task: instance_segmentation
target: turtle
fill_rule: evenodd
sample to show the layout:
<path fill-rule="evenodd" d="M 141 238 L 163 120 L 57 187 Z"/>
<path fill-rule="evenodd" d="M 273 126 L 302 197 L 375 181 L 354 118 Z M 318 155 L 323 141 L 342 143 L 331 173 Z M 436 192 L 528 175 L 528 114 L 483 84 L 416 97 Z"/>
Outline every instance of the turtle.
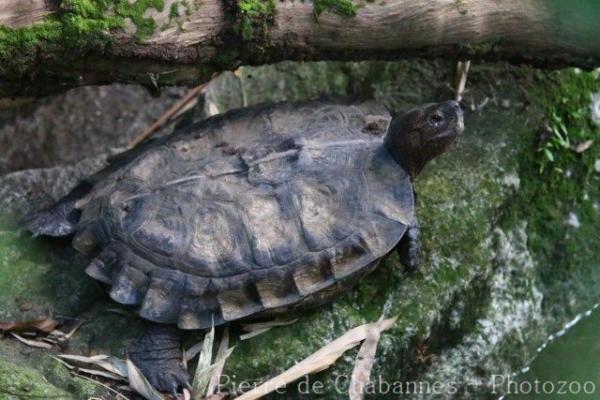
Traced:
<path fill-rule="evenodd" d="M 104 169 L 88 178 L 51 207 L 32 216 L 26 226 L 33 235 L 62 236 L 73 235 L 72 246 L 91 259 L 85 272 L 106 285 L 110 297 L 121 304 L 135 306 L 140 317 L 156 323 L 129 350 L 129 356 L 157 389 L 173 394 L 188 384 L 188 377 L 181 364 L 181 333 L 250 318 L 263 318 L 299 312 L 328 302 L 373 270 L 381 259 L 396 248 L 406 269 L 413 270 L 419 265 L 419 226 L 415 211 L 413 181 L 429 160 L 447 151 L 463 130 L 463 114 L 456 100 L 426 104 L 403 114 L 389 113 L 385 107 L 375 102 L 351 103 L 314 101 L 273 103 L 238 109 L 200 121 L 113 157 Z"/>

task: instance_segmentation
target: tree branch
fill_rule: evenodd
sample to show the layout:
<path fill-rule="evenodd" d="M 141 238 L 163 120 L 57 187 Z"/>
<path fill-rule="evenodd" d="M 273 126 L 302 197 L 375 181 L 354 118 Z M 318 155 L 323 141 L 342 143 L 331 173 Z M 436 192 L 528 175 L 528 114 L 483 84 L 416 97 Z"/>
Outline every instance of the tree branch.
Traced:
<path fill-rule="evenodd" d="M 590 69 L 600 65 L 600 2 L 589 0 L 574 2 L 529 0 L 515 1 L 480 0 L 379 0 L 352 4 L 349 0 L 282 1 L 265 0 L 149 0 L 101 2 L 86 0 L 4 0 L 0 7 L 0 93 L 44 92 L 81 84 L 137 81 L 153 87 L 166 84 L 197 84 L 210 78 L 214 72 L 244 64 L 272 63 L 284 60 L 392 60 L 411 57 L 447 57 L 531 63 L 541 67 L 575 66 Z"/>

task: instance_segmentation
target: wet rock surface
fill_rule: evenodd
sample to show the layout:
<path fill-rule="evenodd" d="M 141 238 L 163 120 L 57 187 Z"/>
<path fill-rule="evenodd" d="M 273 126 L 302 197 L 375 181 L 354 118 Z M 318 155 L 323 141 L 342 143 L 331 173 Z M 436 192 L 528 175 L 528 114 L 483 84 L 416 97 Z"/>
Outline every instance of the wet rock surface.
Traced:
<path fill-rule="evenodd" d="M 152 97 L 146 89 L 138 86 L 114 84 L 110 86 L 88 87 L 77 88 L 61 94 L 37 100 L 31 100 L 12 107 L 0 109 L 0 174 L 25 169 L 50 167 L 61 164 L 69 164 L 107 152 L 111 148 L 125 146 L 134 136 L 162 113 L 186 92 L 186 88 L 165 88 L 159 97 Z"/>
<path fill-rule="evenodd" d="M 418 211 L 423 229 L 423 258 L 421 270 L 408 275 L 392 253 L 373 274 L 332 304 L 301 316 L 296 324 L 276 329 L 239 343 L 226 365 L 224 382 L 229 388 L 282 371 L 355 325 L 377 320 L 381 314 L 400 317 L 395 327 L 382 336 L 373 375 L 374 398 L 488 398 L 492 390 L 490 375 L 510 373 L 527 364 L 539 344 L 569 318 L 594 303 L 600 294 L 600 273 L 593 256 L 600 243 L 588 233 L 599 220 L 584 205 L 570 207 L 581 216 L 578 232 L 568 230 L 567 242 L 584 234 L 589 242 L 585 250 L 565 245 L 561 256 L 575 258 L 569 270 L 553 271 L 536 242 L 549 233 L 541 231 L 536 201 L 524 196 L 543 184 L 526 161 L 535 153 L 536 135 L 544 122 L 545 110 L 532 94 L 541 86 L 555 84 L 548 76 L 522 67 L 473 65 L 465 99 L 466 131 L 455 149 L 436 160 L 417 178 Z M 86 141 L 103 143 L 91 157 L 74 165 L 17 172 L 0 177 L 0 208 L 4 209 L 0 237 L 0 320 L 63 316 L 84 319 L 85 323 L 62 351 L 83 354 L 111 353 L 122 357 L 125 344 L 144 330 L 145 322 L 112 310 L 121 307 L 109 301 L 100 286 L 82 273 L 86 262 L 71 249 L 68 241 L 33 239 L 16 229 L 18 218 L 67 192 L 82 177 L 102 166 L 106 149 L 122 145 L 121 137 L 89 129 L 69 146 L 75 150 Z M 452 63 L 414 61 L 409 63 L 348 63 L 286 64 L 260 68 L 243 68 L 235 74 L 226 73 L 209 87 L 205 102 L 191 112 L 196 117 L 269 100 L 314 98 L 324 93 L 376 98 L 397 112 L 427 102 L 447 99 L 451 94 L 447 88 L 454 75 Z M 75 398 L 85 398 L 97 389 L 80 379 L 71 379 L 63 368 L 47 356 L 53 352 L 28 349 L 7 336 L 0 341 L 0 360 L 9 359 L 46 377 L 52 390 L 67 392 Z M 344 398 L 356 352 L 351 351 L 329 370 L 312 377 L 301 386 L 293 385 L 282 398 Z M 52 162 L 59 164 L 81 159 L 74 152 Z M 406 385 L 408 381 L 423 382 L 426 389 L 416 391 Z M 441 382 L 447 386 L 432 396 L 434 382 Z M 597 202 L 598 192 L 589 191 L 589 204 Z M 563 224 L 567 214 L 556 217 Z M 22 303 L 32 307 L 23 312 Z M 301 393 L 319 387 L 308 394 Z"/>

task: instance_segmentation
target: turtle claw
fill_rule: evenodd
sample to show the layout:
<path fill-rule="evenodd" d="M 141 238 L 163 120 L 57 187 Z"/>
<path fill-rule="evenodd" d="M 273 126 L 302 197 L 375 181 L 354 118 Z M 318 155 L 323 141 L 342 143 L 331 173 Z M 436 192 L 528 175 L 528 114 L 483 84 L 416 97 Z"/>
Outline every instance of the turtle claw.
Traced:
<path fill-rule="evenodd" d="M 177 393 L 185 388 L 191 387 L 189 380 L 189 375 L 180 362 L 173 360 L 162 361 L 159 360 L 155 361 L 148 361 L 144 364 L 138 366 L 151 385 L 159 391 L 165 393 L 172 395 L 174 399 L 177 399 Z"/>
<path fill-rule="evenodd" d="M 416 270 L 418 268 L 420 261 L 420 243 L 419 239 L 420 233 L 420 227 L 417 225 L 408 228 L 397 249 L 401 263 L 411 272 Z"/>
<path fill-rule="evenodd" d="M 181 362 L 182 358 L 181 341 L 181 334 L 176 327 L 163 325 L 153 324 L 144 336 L 131 345 L 129 352 L 129 357 L 147 379 L 151 385 L 161 392 L 172 394 L 176 400 L 178 390 L 190 387 L 188 374 Z"/>

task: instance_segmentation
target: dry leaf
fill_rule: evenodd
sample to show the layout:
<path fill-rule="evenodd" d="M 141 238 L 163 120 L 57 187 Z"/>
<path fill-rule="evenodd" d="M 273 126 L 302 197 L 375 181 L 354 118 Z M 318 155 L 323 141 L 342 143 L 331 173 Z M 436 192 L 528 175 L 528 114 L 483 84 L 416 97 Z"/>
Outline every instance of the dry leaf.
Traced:
<path fill-rule="evenodd" d="M 460 61 L 457 63 L 456 74 L 456 81 L 455 100 L 459 102 L 461 101 L 464 94 L 469 70 L 470 66 L 470 61 L 469 60 L 465 61 Z"/>
<path fill-rule="evenodd" d="M 257 329 L 241 335 L 239 337 L 240 340 L 247 340 L 251 338 L 255 337 L 267 332 L 267 331 L 271 330 L 271 327 L 266 327 L 268 328 Z"/>
<path fill-rule="evenodd" d="M 245 324 L 242 328 L 247 332 L 251 332 L 268 328 L 283 326 L 290 325 L 298 321 L 298 318 L 288 320 L 275 320 L 255 323 Z"/>
<path fill-rule="evenodd" d="M 59 338 L 59 340 L 65 341 L 71 338 L 75 333 L 83 324 L 86 321 L 80 320 L 75 325 L 69 332 L 65 334 L 63 332 L 57 331 L 64 334 Z"/>
<path fill-rule="evenodd" d="M 75 355 L 61 354 L 57 356 L 63 359 L 82 363 L 87 364 L 96 365 L 112 373 L 120 376 L 126 378 L 128 377 L 128 370 L 127 365 L 125 361 L 116 357 L 105 355 L 98 355 L 90 357 Z"/>
<path fill-rule="evenodd" d="M 206 395 L 209 396 L 215 393 L 218 389 L 219 384 L 222 372 L 227 359 L 231 354 L 234 348 L 229 348 L 229 328 L 227 324 L 223 331 L 223 332 L 217 353 L 215 361 L 215 367 L 210 378 L 209 384 L 207 390 Z"/>
<path fill-rule="evenodd" d="M 11 332 L 9 332 L 11 335 L 24 344 L 28 345 L 29 346 L 37 348 L 52 349 L 53 345 L 45 342 L 27 339 L 26 339 L 19 335 L 15 333 Z"/>
<path fill-rule="evenodd" d="M 148 381 L 134 364 L 131 360 L 127 359 L 126 362 L 128 374 L 129 383 L 132 388 L 139 394 L 143 397 L 148 400 L 164 400 L 164 398 Z"/>
<path fill-rule="evenodd" d="M 184 357 L 186 361 L 187 362 L 188 362 L 198 355 L 202 349 L 203 343 L 204 342 L 199 342 L 191 347 L 187 350 L 185 352 Z"/>
<path fill-rule="evenodd" d="M 257 323 L 253 323 L 244 325 L 243 329 L 250 333 L 243 334 L 239 336 L 240 340 L 247 340 L 254 337 L 258 336 L 270 330 L 271 328 L 289 325 L 295 323 L 299 319 L 295 319 L 287 320 L 276 320 Z"/>
<path fill-rule="evenodd" d="M 215 363 L 209 367 L 207 371 L 210 375 L 210 381 L 208 387 L 206 391 L 206 396 L 200 398 L 210 397 L 214 392 L 218 390 L 221 375 L 225 362 L 230 356 L 236 347 L 232 347 L 225 350 L 221 357 L 216 359 Z"/>
<path fill-rule="evenodd" d="M 201 352 L 200 352 L 197 366 L 192 385 L 192 400 L 200 400 L 204 398 L 208 387 L 211 373 L 214 367 L 211 364 L 212 356 L 212 352 L 214 341 L 215 330 L 213 326 L 209 332 L 205 334 L 203 341 Z"/>
<path fill-rule="evenodd" d="M 53 356 L 49 356 L 58 362 L 63 365 L 67 368 L 71 370 L 77 368 L 72 365 L 69 364 L 63 360 L 59 358 Z"/>
<path fill-rule="evenodd" d="M 76 368 L 77 373 L 78 372 L 82 372 L 90 375 L 99 376 L 113 380 L 118 381 L 127 381 L 127 379 L 119 375 L 109 372 L 100 370 L 83 368 Z"/>
<path fill-rule="evenodd" d="M 595 142 L 592 140 L 588 140 L 578 144 L 574 149 L 576 153 L 582 153 L 589 149 L 593 144 Z"/>
<path fill-rule="evenodd" d="M 236 400 L 252 400 L 257 399 L 282 387 L 306 375 L 325 370 L 335 362 L 343 353 L 357 345 L 367 337 L 369 333 L 374 327 L 380 332 L 390 329 L 394 324 L 397 318 L 393 318 L 359 326 L 352 329 L 337 339 L 331 342 L 305 359 L 282 373 L 259 386 L 239 396 Z"/>
<path fill-rule="evenodd" d="M 10 331 L 15 332 L 37 330 L 45 333 L 49 333 L 53 331 L 59 324 L 59 322 L 51 319 L 38 319 L 40 320 L 35 320 L 23 322 L 0 322 L 0 331 Z"/>
<path fill-rule="evenodd" d="M 368 331 L 367 336 L 360 348 L 358 353 L 356 359 L 350 382 L 349 395 L 350 400 L 361 400 L 364 398 L 365 388 L 369 381 L 372 368 L 374 363 L 376 351 L 381 332 L 378 325 L 372 324 Z"/>

